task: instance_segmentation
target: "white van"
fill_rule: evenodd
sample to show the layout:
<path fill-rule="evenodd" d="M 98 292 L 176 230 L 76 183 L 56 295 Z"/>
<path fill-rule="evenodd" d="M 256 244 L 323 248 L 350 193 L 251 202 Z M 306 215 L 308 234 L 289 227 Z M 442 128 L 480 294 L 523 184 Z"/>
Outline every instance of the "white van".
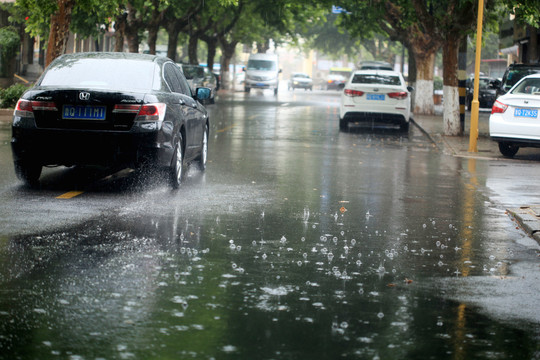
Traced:
<path fill-rule="evenodd" d="M 266 89 L 273 89 L 275 94 L 277 94 L 279 83 L 279 73 L 282 71 L 279 68 L 278 56 L 275 54 L 261 54 L 251 54 L 248 61 L 247 67 L 243 68 L 246 73 L 244 85 L 245 83 L 245 92 L 250 92 L 251 88 Z"/>

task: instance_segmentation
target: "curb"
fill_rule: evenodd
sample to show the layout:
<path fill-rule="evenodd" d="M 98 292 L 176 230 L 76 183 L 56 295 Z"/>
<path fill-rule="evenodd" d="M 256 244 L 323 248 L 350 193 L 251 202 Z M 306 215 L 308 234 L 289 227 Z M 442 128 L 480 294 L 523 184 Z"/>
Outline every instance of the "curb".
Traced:
<path fill-rule="evenodd" d="M 540 206 L 522 206 L 518 208 L 513 208 L 507 209 L 508 214 L 517 222 L 522 229 L 540 245 Z"/>
<path fill-rule="evenodd" d="M 436 141 L 429 132 L 426 131 L 419 123 L 414 120 L 414 118 L 411 118 L 410 121 L 427 137 L 438 149 L 442 151 L 441 147 L 439 146 L 439 142 Z"/>

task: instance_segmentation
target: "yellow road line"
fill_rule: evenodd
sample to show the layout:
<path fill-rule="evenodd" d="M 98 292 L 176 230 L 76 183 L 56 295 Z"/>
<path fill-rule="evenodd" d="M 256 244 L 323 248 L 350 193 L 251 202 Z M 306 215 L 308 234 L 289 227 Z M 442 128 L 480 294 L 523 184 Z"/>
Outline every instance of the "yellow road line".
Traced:
<path fill-rule="evenodd" d="M 232 125 L 216 131 L 219 133 L 220 133 L 230 130 L 236 126 L 235 124 Z"/>
<path fill-rule="evenodd" d="M 63 194 L 55 198 L 60 199 L 70 199 L 79 195 L 83 193 L 83 191 L 70 191 L 68 192 Z"/>

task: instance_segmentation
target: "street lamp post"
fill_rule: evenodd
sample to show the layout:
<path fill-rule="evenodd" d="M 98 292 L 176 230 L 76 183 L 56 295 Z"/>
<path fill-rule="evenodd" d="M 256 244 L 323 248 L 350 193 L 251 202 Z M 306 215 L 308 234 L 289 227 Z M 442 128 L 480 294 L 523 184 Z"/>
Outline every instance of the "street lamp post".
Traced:
<path fill-rule="evenodd" d="M 476 52 L 474 86 L 473 98 L 472 102 L 471 111 L 470 137 L 469 142 L 469 152 L 477 152 L 478 129 L 479 107 L 478 94 L 479 96 L 479 79 L 481 56 L 482 30 L 483 18 L 484 0 L 478 0 L 478 8 L 477 29 Z"/>

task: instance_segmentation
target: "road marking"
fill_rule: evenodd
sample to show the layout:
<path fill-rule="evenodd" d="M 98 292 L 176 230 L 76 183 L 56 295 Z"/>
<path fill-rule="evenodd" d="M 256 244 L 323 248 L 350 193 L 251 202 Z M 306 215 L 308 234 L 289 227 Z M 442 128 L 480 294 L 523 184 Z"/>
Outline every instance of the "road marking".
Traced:
<path fill-rule="evenodd" d="M 216 131 L 219 133 L 220 133 L 230 130 L 236 126 L 236 124 L 234 124 L 232 125 Z"/>
<path fill-rule="evenodd" d="M 83 193 L 83 191 L 70 191 L 68 192 L 63 194 L 55 198 L 60 199 L 70 199 L 79 195 Z"/>

